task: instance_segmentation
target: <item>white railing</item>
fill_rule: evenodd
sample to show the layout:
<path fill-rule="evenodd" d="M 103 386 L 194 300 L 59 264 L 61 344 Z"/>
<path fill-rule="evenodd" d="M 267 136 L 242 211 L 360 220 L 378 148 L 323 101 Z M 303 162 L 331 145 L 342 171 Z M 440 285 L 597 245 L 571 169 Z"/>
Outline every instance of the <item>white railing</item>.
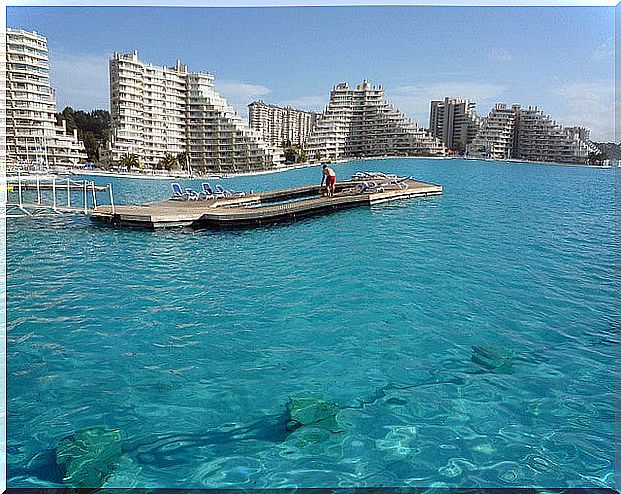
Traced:
<path fill-rule="evenodd" d="M 49 214 L 60 214 L 64 213 L 83 214 L 87 215 L 99 209 L 98 193 L 107 193 L 112 214 L 115 213 L 114 200 L 111 183 L 104 186 L 96 185 L 94 181 L 65 179 L 52 175 L 24 175 L 19 171 L 16 175 L 10 175 L 5 178 L 6 217 L 39 216 Z"/>

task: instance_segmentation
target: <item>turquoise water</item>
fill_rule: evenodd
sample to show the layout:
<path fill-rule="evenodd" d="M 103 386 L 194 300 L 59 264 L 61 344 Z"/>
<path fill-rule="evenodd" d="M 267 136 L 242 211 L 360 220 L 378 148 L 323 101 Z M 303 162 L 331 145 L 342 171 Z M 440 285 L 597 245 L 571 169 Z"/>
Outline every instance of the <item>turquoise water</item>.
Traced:
<path fill-rule="evenodd" d="M 445 186 L 444 195 L 354 209 L 271 227 L 231 231 L 180 229 L 154 232 L 100 227 L 81 217 L 7 221 L 8 452 L 9 486 L 60 485 L 38 459 L 75 430 L 99 426 L 123 431 L 123 454 L 106 487 L 348 487 L 353 486 L 614 487 L 616 356 L 619 343 L 617 189 L 620 170 L 453 160 L 406 159 L 344 163 L 334 167 L 341 179 L 364 169 L 409 175 Z M 285 437 L 278 433 L 289 396 L 302 391 L 316 391 L 340 405 L 341 433 L 303 427 Z M 263 190 L 320 181 L 318 168 L 221 181 L 226 188 Z M 162 199 L 170 194 L 168 182 L 113 179 L 116 201 L 128 203 Z M 511 357 L 509 369 L 494 369 L 473 357 L 473 347 L 494 345 Z M 198 189 L 201 181 L 181 181 Z"/>

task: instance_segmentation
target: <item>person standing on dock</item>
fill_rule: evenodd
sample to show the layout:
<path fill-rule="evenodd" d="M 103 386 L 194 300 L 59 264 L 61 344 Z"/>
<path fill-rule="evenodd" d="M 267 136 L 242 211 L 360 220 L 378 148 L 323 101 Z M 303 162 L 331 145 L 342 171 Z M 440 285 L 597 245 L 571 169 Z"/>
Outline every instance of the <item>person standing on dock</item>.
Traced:
<path fill-rule="evenodd" d="M 328 197 L 332 197 L 334 193 L 336 180 L 336 174 L 333 169 L 329 167 L 325 164 L 323 164 L 322 178 L 320 188 L 320 192 L 323 185 L 324 179 L 326 179 L 326 194 Z"/>

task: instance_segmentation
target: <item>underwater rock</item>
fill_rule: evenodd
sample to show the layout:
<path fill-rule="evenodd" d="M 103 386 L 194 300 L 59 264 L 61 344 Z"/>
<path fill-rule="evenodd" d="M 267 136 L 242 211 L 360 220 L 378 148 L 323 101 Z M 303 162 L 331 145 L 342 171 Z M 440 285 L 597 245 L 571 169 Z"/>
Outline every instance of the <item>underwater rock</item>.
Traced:
<path fill-rule="evenodd" d="M 60 441 L 55 451 L 56 455 L 56 463 L 62 470 L 64 474 L 63 482 L 71 486 L 86 488 L 94 488 L 101 487 L 115 468 L 121 456 L 121 445 L 122 439 L 120 430 L 108 430 L 98 427 L 78 431 Z"/>
<path fill-rule="evenodd" d="M 337 415 L 340 410 L 338 403 L 328 403 L 321 394 L 307 391 L 291 396 L 287 405 L 288 419 L 286 423 L 287 430 L 292 431 L 311 424 L 315 427 L 323 428 L 335 433 L 344 431 L 337 421 Z"/>
<path fill-rule="evenodd" d="M 500 373 L 509 373 L 512 371 L 513 359 L 513 353 L 509 350 L 502 347 L 491 345 L 485 345 L 481 346 L 473 346 L 472 349 L 471 361 L 490 371 Z"/>

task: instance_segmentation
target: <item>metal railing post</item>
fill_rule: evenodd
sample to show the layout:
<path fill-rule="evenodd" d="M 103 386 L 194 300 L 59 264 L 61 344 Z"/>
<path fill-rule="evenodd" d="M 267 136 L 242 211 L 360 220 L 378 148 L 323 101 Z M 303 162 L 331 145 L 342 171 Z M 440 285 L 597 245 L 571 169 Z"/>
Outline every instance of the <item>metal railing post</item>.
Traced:
<path fill-rule="evenodd" d="M 83 189 L 84 207 L 84 214 L 87 214 L 87 205 L 88 207 L 87 200 L 87 182 L 88 181 L 84 180 Z"/>
<path fill-rule="evenodd" d="M 111 208 L 111 212 L 114 216 L 115 212 L 115 209 L 113 197 L 112 184 L 108 184 L 110 200 Z"/>
<path fill-rule="evenodd" d="M 41 199 L 40 182 L 40 178 L 41 177 L 37 176 L 37 182 L 36 180 L 37 190 L 37 204 L 40 205 L 41 203 Z"/>
<path fill-rule="evenodd" d="M 22 172 L 18 171 L 18 199 L 19 205 L 21 208 L 22 204 L 22 190 L 21 177 L 21 173 Z"/>
<path fill-rule="evenodd" d="M 71 179 L 67 178 L 67 207 L 70 207 L 71 205 L 70 192 L 70 180 Z"/>
<path fill-rule="evenodd" d="M 95 185 L 94 181 L 91 182 L 92 190 L 93 208 L 95 210 L 97 209 L 97 205 L 96 194 Z"/>
<path fill-rule="evenodd" d="M 53 209 L 56 210 L 57 201 L 56 198 L 56 178 L 55 175 L 52 179 L 52 183 L 53 201 Z"/>

